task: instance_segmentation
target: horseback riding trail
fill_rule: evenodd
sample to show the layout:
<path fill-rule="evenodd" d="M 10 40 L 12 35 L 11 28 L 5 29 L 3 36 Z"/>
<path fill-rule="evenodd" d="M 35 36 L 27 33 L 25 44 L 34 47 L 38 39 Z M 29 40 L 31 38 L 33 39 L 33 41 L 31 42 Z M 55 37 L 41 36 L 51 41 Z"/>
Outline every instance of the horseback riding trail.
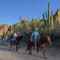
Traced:
<path fill-rule="evenodd" d="M 20 48 L 17 52 L 13 50 L 11 51 L 9 47 L 7 46 L 0 46 L 0 60 L 60 60 L 60 49 L 53 47 L 54 48 L 50 47 L 45 49 L 46 58 L 45 59 L 41 50 L 40 50 L 38 54 L 36 53 L 36 49 L 33 48 L 32 53 L 34 54 L 30 55 L 29 55 L 25 48 Z"/>

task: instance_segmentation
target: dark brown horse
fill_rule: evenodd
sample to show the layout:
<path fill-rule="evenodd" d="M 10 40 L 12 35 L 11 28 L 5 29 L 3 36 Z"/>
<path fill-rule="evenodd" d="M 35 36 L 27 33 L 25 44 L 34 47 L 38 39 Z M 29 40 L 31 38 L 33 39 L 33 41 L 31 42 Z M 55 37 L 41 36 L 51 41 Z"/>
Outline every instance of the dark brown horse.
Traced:
<path fill-rule="evenodd" d="M 11 40 L 10 43 L 11 47 L 15 45 L 16 48 L 16 52 L 18 50 L 20 43 L 22 40 L 22 36 L 18 36 L 17 35 L 16 40 Z"/>
<path fill-rule="evenodd" d="M 45 55 L 44 49 L 46 46 L 47 41 L 51 46 L 51 41 L 50 36 L 44 35 L 43 34 L 40 38 L 38 43 L 37 44 L 37 54 L 39 50 L 40 47 L 42 49 L 43 53 L 44 57 Z M 28 43 L 27 46 L 27 51 L 29 51 L 29 54 L 32 54 L 31 48 L 32 50 L 33 42 L 31 40 L 31 38 L 30 38 Z"/>

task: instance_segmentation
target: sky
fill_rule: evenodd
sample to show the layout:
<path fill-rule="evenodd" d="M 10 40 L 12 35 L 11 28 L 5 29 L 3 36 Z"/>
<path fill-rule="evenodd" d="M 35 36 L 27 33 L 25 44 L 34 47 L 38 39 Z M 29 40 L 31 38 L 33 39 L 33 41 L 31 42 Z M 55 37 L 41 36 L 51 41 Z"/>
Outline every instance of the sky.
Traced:
<path fill-rule="evenodd" d="M 19 22 L 20 15 L 22 18 L 30 18 L 28 19 L 37 18 L 42 18 L 42 14 L 46 11 L 47 11 L 48 7 L 48 0 L 0 0 L 0 24 L 14 24 Z M 55 13 L 59 7 L 60 9 L 60 0 L 49 0 L 50 2 L 50 12 L 53 10 Z"/>

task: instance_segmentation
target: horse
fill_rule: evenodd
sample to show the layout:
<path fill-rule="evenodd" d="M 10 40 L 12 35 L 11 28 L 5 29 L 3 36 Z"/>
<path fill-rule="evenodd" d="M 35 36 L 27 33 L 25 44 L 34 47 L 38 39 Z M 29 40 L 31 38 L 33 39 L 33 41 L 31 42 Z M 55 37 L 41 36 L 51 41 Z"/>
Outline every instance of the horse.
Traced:
<path fill-rule="evenodd" d="M 16 51 L 19 49 L 20 42 L 22 41 L 22 36 L 18 36 L 17 35 L 16 40 L 11 40 L 10 43 L 11 47 L 15 45 Z"/>
<path fill-rule="evenodd" d="M 37 49 L 37 55 L 40 47 L 41 48 L 44 56 L 45 56 L 44 47 L 45 49 L 47 41 L 51 46 L 51 40 L 50 36 L 46 35 L 41 35 L 39 41 L 38 43 L 37 41 L 37 47 L 36 45 Z M 31 42 L 31 38 L 29 38 L 29 41 L 27 45 L 27 51 L 29 51 L 29 54 L 32 54 L 32 51 L 31 50 L 33 46 L 34 46 L 32 40 Z"/>

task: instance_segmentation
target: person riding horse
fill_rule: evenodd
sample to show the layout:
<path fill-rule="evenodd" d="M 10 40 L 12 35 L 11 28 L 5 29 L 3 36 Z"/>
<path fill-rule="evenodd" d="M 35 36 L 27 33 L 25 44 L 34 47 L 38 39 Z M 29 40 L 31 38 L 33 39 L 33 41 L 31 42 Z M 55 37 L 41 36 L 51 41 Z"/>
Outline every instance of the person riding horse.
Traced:
<path fill-rule="evenodd" d="M 35 44 L 37 45 L 35 46 L 37 50 L 37 53 L 38 53 L 39 49 L 41 49 L 43 53 L 44 56 L 45 56 L 44 48 L 46 48 L 47 46 L 51 45 L 51 38 L 50 35 L 47 35 L 47 34 L 37 34 L 38 35 L 41 35 L 37 37 L 40 37 L 39 40 L 37 39 L 36 40 L 32 40 L 32 36 L 34 35 L 32 34 L 31 38 L 29 37 L 29 42 L 27 43 L 27 50 L 26 51 L 29 51 L 29 54 L 32 54 L 32 51 L 31 51 L 33 46 L 33 41 L 34 41 Z M 49 43 L 47 44 L 47 43 Z M 37 42 L 38 42 L 38 43 Z M 36 43 L 37 43 L 37 44 Z"/>
<path fill-rule="evenodd" d="M 31 36 L 31 40 L 34 44 L 35 48 L 36 48 L 38 41 L 39 43 L 40 33 L 38 32 L 38 28 L 36 26 L 35 31 L 34 30 Z"/>
<path fill-rule="evenodd" d="M 10 40 L 10 43 L 11 47 L 15 45 L 16 52 L 19 48 L 20 44 L 20 43 L 22 40 L 22 35 L 17 35 L 17 32 L 14 32 L 13 38 Z"/>

